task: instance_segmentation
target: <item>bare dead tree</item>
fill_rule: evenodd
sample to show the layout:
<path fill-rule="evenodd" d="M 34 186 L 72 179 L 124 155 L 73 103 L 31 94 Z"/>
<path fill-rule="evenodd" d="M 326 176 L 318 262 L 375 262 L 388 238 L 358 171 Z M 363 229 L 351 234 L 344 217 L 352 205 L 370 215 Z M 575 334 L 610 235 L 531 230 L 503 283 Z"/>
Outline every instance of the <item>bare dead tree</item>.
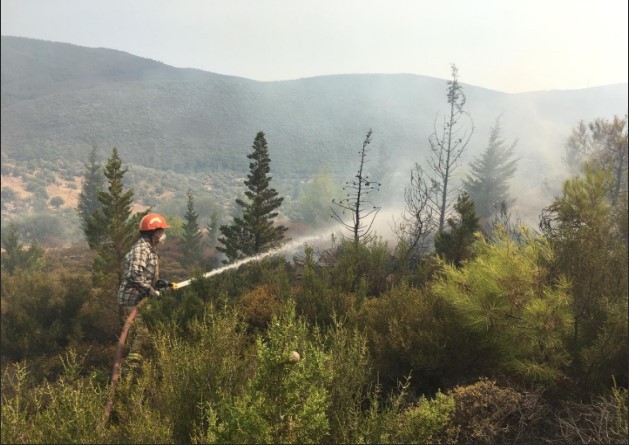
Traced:
<path fill-rule="evenodd" d="M 431 151 L 428 163 L 433 173 L 431 188 L 434 188 L 436 193 L 432 198 L 431 204 L 437 209 L 439 216 L 438 230 L 443 231 L 446 216 L 451 205 L 458 193 L 450 184 L 459 159 L 469 142 L 474 130 L 474 125 L 470 116 L 463 108 L 466 102 L 466 98 L 458 81 L 458 70 L 452 63 L 452 80 L 448 81 L 447 97 L 450 107 L 448 115 L 443 117 L 443 122 L 441 127 L 437 130 L 437 118 L 435 119 L 434 130 L 429 139 Z"/>
<path fill-rule="evenodd" d="M 393 231 L 398 240 L 398 246 L 402 247 L 407 261 L 416 263 L 431 246 L 431 238 L 437 229 L 437 220 L 434 206 L 430 205 L 431 196 L 434 196 L 434 189 L 420 165 L 416 163 L 414 168 L 411 172 L 410 185 L 405 187 L 404 194 L 405 206 L 399 220 L 393 219 Z"/>

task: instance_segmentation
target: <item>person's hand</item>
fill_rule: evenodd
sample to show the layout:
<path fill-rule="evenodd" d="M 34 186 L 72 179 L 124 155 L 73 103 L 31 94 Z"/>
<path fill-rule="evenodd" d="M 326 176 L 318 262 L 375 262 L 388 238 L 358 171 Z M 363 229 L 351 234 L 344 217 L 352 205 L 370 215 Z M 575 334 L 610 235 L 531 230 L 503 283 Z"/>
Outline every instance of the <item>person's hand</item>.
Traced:
<path fill-rule="evenodd" d="M 152 288 L 151 287 L 150 296 L 152 298 L 158 298 L 160 297 L 160 293 L 159 291 Z"/>
<path fill-rule="evenodd" d="M 155 285 L 156 289 L 164 289 L 173 287 L 173 283 L 162 279 L 158 279 Z"/>

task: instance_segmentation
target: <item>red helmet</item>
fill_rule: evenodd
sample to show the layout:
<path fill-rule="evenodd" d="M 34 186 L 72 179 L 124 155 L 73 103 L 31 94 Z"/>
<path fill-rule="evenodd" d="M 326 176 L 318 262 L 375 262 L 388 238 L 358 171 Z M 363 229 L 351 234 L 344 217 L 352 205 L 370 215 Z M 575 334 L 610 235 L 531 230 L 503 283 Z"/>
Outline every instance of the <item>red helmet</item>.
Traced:
<path fill-rule="evenodd" d="M 159 229 L 163 229 L 170 228 L 165 219 L 162 215 L 155 213 L 150 213 L 143 217 L 140 223 L 139 230 L 142 231 L 149 231 Z"/>

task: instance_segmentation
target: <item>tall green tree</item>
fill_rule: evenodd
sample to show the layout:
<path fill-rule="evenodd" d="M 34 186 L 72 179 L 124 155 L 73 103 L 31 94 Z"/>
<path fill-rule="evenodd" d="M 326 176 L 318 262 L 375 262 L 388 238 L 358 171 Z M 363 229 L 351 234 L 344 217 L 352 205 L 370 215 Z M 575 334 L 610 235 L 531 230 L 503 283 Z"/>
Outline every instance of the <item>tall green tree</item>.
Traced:
<path fill-rule="evenodd" d="M 371 229 L 380 207 L 374 205 L 369 199 L 369 194 L 378 190 L 381 184 L 369 178 L 366 173 L 367 151 L 367 147 L 371 142 L 372 129 L 370 129 L 367 134 L 365 139 L 359 152 L 359 167 L 354 180 L 347 181 L 342 189 L 347 193 L 345 198 L 339 200 L 333 199 L 333 204 L 340 208 L 341 214 L 332 208 L 333 217 L 347 229 L 351 232 L 352 238 L 355 245 L 367 243 L 372 240 L 371 233 Z M 352 218 L 351 222 L 345 221 L 342 215 L 348 212 Z"/>
<path fill-rule="evenodd" d="M 599 169 L 598 163 L 586 164 L 583 175 L 564 182 L 562 195 L 543 211 L 541 225 L 543 233 L 550 241 L 556 253 L 554 264 L 556 271 L 566 276 L 571 283 L 571 305 L 574 321 L 571 338 L 572 368 L 578 379 L 591 383 L 595 375 L 609 380 L 613 373 L 617 378 L 626 374 L 627 355 L 629 348 L 627 336 L 628 262 L 628 253 L 625 239 L 626 227 L 619 224 L 619 219 L 614 216 L 609 190 L 613 188 L 614 179 L 611 171 Z M 622 313 L 626 316 L 618 317 Z"/>
<path fill-rule="evenodd" d="M 98 198 L 98 194 L 104 190 L 105 180 L 102 167 L 98 160 L 97 150 L 96 146 L 93 146 L 84 165 L 85 169 L 84 178 L 81 191 L 79 195 L 77 210 L 81 223 L 81 227 L 89 246 L 93 248 L 100 243 L 103 232 L 94 226 L 94 215 L 101 209 L 102 205 Z"/>
<path fill-rule="evenodd" d="M 429 136 L 430 152 L 429 165 L 432 171 L 432 183 L 431 187 L 434 191 L 433 204 L 436 208 L 439 218 L 438 230 L 442 231 L 445 227 L 446 217 L 457 194 L 451 182 L 459 160 L 470 140 L 474 130 L 474 125 L 470 116 L 464 109 L 466 97 L 458 80 L 458 69 L 452 63 L 452 80 L 448 81 L 447 100 L 449 107 L 447 115 L 443 117 L 442 125 L 437 129 L 436 119 L 433 133 Z"/>
<path fill-rule="evenodd" d="M 97 253 L 94 262 L 94 277 L 98 285 L 118 289 L 123 279 L 124 271 L 124 257 L 138 237 L 138 229 L 140 220 L 149 211 L 133 214 L 132 210 L 133 194 L 133 189 L 125 190 L 123 181 L 124 175 L 128 169 L 124 168 L 116 147 L 114 147 L 105 167 L 104 172 L 108 185 L 107 189 L 98 193 L 98 199 L 101 204 L 101 209 L 94 214 L 93 221 L 95 230 L 99 230 L 102 235 L 100 242 L 92 248 Z"/>
<path fill-rule="evenodd" d="M 476 212 L 481 219 L 488 219 L 495 215 L 505 206 L 510 207 L 512 200 L 509 195 L 509 182 L 517 168 L 517 162 L 514 151 L 517 140 L 508 146 L 501 136 L 502 129 L 500 118 L 497 118 L 494 126 L 491 130 L 487 146 L 481 154 L 471 165 L 471 171 L 463 182 L 464 188 L 474 202 Z"/>
<path fill-rule="evenodd" d="M 470 259 L 473 253 L 472 244 L 474 243 L 476 234 L 480 229 L 479 218 L 476 214 L 474 203 L 466 192 L 462 192 L 459 196 L 454 208 L 458 216 L 449 217 L 447 222 L 450 230 L 445 230 L 438 233 L 435 238 L 435 250 L 447 263 L 452 264 L 456 267 L 460 267 L 464 261 Z"/>
<path fill-rule="evenodd" d="M 182 248 L 184 255 L 182 263 L 186 266 L 192 266 L 200 262 L 202 253 L 201 234 L 198 222 L 198 214 L 194 208 L 194 203 L 192 191 L 188 191 L 187 194 L 188 199 L 187 204 L 187 211 L 184 216 L 185 220 L 183 227 L 184 232 L 183 237 L 183 243 Z"/>
<path fill-rule="evenodd" d="M 279 197 L 277 191 L 270 186 L 270 160 L 267 144 L 264 133 L 260 130 L 255 137 L 251 153 L 247 156 L 251 161 L 249 165 L 250 171 L 244 183 L 248 190 L 244 193 L 248 200 L 236 199 L 236 204 L 242 212 L 242 217 L 234 217 L 233 225 L 223 225 L 219 229 L 222 235 L 218 240 L 223 245 L 216 248 L 225 254 L 230 262 L 260 253 L 279 246 L 283 240 L 287 227 L 273 224 L 278 214 L 277 210 L 283 202 L 283 197 Z"/>

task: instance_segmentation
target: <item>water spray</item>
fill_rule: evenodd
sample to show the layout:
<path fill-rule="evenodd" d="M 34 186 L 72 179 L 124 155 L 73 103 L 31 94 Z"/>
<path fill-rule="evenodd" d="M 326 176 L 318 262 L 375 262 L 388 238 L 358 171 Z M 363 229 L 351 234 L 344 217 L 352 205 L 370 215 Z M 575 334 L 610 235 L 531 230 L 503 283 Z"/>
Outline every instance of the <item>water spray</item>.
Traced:
<path fill-rule="evenodd" d="M 258 261 L 270 256 L 276 255 L 283 252 L 289 252 L 295 249 L 304 243 L 320 238 L 320 236 L 312 236 L 303 237 L 297 240 L 288 243 L 282 246 L 257 255 L 240 260 L 235 263 L 205 273 L 202 277 L 205 278 L 220 274 L 228 270 L 237 268 L 244 264 L 255 261 Z M 176 283 L 172 283 L 172 289 L 175 290 L 180 289 L 191 284 L 194 279 L 189 279 Z"/>

